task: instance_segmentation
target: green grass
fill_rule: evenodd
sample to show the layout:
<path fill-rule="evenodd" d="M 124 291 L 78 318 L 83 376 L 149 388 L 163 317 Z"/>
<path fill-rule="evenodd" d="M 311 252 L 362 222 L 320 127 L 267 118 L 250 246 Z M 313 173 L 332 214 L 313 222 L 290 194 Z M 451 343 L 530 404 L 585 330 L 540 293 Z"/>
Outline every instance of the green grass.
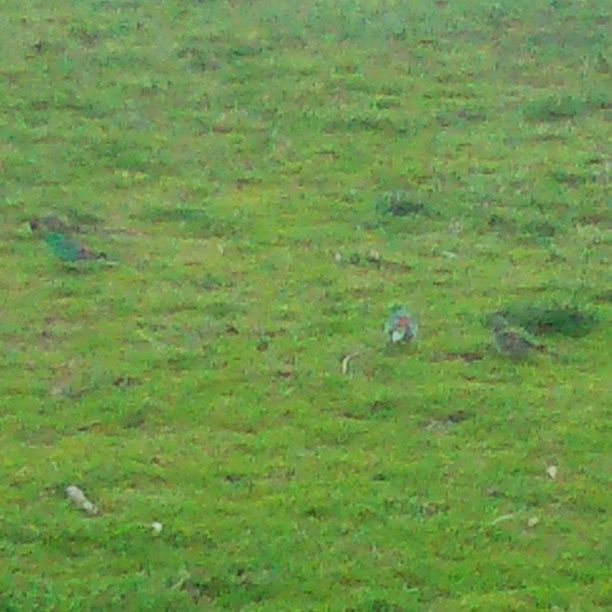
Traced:
<path fill-rule="evenodd" d="M 609 435 L 606 384 L 610 341 L 609 210 L 609 10 L 604 0 L 533 2 L 258 1 L 6 1 L 0 25 L 0 214 L 0 339 L 0 609 L 5 610 L 464 610 L 609 610 Z M 118 264 L 65 267 L 28 231 L 27 219 L 51 211 L 79 227 L 78 238 Z M 516 364 L 495 354 L 486 322 L 495 310 L 538 332 L 553 350 Z M 404 351 L 386 349 L 382 325 L 393 303 L 406 303 L 420 319 L 420 338 Z M 68 484 L 79 484 L 102 511 L 90 519 L 71 506 L 63 491 Z M 359 353 L 344 377 L 339 362 L 348 353 Z"/>

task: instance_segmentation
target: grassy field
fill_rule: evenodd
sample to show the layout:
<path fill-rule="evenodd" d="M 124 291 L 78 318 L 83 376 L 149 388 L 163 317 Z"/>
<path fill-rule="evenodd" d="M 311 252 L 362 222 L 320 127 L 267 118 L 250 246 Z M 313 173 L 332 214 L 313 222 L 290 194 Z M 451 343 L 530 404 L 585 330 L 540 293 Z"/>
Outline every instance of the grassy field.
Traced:
<path fill-rule="evenodd" d="M 603 610 L 612 607 L 609 426 L 608 393 L 611 299 L 609 263 L 610 14 L 605 0 L 403 2 L 391 0 L 152 1 L 0 1 L 0 254 L 0 610 L 422 610 Z M 50 211 L 72 225 L 79 240 L 108 254 L 111 263 L 62 264 L 30 230 L 27 219 Z M 499 309 L 535 330 L 550 350 L 517 363 L 495 353 L 487 318 Z M 393 303 L 406 304 L 419 318 L 420 338 L 405 349 L 387 348 L 382 326 Z M 100 514 L 90 518 L 70 504 L 64 489 L 75 483 L 99 506 Z M 356 353 L 345 375 L 341 358 Z"/>

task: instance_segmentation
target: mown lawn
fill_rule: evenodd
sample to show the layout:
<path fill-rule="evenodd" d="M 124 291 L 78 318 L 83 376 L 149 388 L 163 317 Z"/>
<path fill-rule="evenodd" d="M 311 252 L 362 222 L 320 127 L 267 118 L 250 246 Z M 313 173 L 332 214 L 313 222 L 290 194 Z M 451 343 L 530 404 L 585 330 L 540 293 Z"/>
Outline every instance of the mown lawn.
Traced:
<path fill-rule="evenodd" d="M 609 180 L 610 94 L 609 6 L 604 0 L 529 2 L 351 0 L 155 1 L 6 0 L 0 4 L 0 340 L 0 610 L 192 610 L 599 610 L 610 609 L 610 412 L 606 405 L 610 367 Z M 110 263 L 63 264 L 29 229 L 28 218 L 52 212 L 71 224 L 78 239 L 108 254 Z M 499 309 L 531 324 L 549 350 L 517 362 L 494 351 L 487 319 Z M 419 318 L 420 336 L 410 347 L 388 347 L 381 327 L 392 304 L 406 304 Z M 63 490 L 77 483 L 101 510 L 90 518 L 71 505 Z M 354 354 L 346 374 L 341 359 Z"/>

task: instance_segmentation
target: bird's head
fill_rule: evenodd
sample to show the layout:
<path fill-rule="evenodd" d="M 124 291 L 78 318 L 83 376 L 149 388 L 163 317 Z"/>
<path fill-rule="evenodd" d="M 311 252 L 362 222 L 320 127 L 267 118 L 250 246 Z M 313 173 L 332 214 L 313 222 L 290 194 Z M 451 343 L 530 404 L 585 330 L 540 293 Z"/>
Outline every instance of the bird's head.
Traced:
<path fill-rule="evenodd" d="M 34 232 L 42 231 L 47 232 L 63 232 L 68 231 L 69 228 L 67 223 L 57 216 L 53 214 L 47 214 L 41 217 L 32 217 L 29 221 L 30 228 Z"/>

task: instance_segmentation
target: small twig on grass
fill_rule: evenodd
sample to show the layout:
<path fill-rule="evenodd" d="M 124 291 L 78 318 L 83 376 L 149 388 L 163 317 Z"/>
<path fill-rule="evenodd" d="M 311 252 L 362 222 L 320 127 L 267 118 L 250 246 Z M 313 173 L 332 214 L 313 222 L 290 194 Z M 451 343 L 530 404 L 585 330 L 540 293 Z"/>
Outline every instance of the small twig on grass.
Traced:
<path fill-rule="evenodd" d="M 342 358 L 341 363 L 341 370 L 343 375 L 348 375 L 350 372 L 350 361 L 355 358 L 363 354 L 362 352 L 352 353 L 348 354 Z"/>

